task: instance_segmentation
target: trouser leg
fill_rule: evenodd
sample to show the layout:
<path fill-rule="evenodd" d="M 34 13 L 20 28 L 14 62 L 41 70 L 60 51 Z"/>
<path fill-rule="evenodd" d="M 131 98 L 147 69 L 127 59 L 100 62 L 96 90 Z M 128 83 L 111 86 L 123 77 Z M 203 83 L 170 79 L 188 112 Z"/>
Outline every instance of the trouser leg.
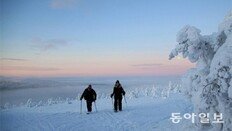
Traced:
<path fill-rule="evenodd" d="M 87 103 L 87 108 L 88 112 L 91 112 L 92 110 L 92 101 L 86 101 Z"/>
<path fill-rule="evenodd" d="M 119 110 L 120 111 L 122 111 L 122 98 L 118 100 Z"/>
<path fill-rule="evenodd" d="M 114 110 L 117 111 L 118 103 L 118 99 L 114 99 Z"/>

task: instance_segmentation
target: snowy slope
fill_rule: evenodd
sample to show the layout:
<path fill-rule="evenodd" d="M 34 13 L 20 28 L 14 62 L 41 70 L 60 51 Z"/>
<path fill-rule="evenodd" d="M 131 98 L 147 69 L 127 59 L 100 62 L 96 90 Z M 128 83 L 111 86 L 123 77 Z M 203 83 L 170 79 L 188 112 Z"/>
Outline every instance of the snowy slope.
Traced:
<path fill-rule="evenodd" d="M 169 98 L 163 99 L 165 98 L 139 97 L 140 98 L 127 99 L 127 104 L 123 102 L 123 112 L 114 113 L 112 108 L 112 103 L 111 99 L 100 99 L 96 102 L 98 110 L 98 112 L 95 112 L 93 104 L 93 113 L 89 115 L 85 114 L 86 110 L 85 104 L 83 100 L 83 112 L 84 113 L 80 114 L 80 101 L 72 101 L 68 103 L 57 104 L 49 106 L 31 107 L 33 108 L 25 107 L 20 107 L 4 110 L 1 111 L 1 129 L 4 130 L 36 130 L 54 131 L 61 130 L 88 131 L 90 130 L 93 131 L 111 131 L 113 130 L 118 131 L 127 130 L 125 131 L 136 130 L 140 131 L 144 130 L 148 131 L 153 130 L 157 131 L 162 130 L 168 131 L 169 130 L 187 130 L 183 128 L 183 122 L 178 124 L 173 124 L 170 119 L 171 113 L 176 112 L 184 113 L 187 112 L 192 112 L 191 106 L 189 102 L 185 101 L 185 98 L 178 94 L 172 94 Z"/>

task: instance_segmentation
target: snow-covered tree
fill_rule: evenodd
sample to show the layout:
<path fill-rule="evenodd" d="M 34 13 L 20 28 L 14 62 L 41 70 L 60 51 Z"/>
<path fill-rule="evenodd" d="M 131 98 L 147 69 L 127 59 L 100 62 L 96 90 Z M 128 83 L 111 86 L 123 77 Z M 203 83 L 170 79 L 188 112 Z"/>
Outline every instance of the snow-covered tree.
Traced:
<path fill-rule="evenodd" d="M 188 58 L 191 63 L 196 63 L 196 67 L 190 70 L 183 76 L 182 81 L 183 86 L 185 94 L 189 97 L 193 104 L 195 113 L 208 113 L 212 114 L 217 113 L 222 113 L 224 123 L 218 124 L 211 123 L 209 124 L 203 124 L 197 121 L 196 126 L 199 130 L 203 130 L 208 129 L 218 131 L 232 131 L 232 66 L 232 10 L 225 18 L 223 22 L 219 25 L 218 32 L 214 33 L 210 35 L 202 35 L 200 30 L 192 26 L 186 26 L 182 29 L 181 29 L 177 35 L 177 40 L 178 44 L 176 46 L 169 55 L 169 59 L 173 58 L 179 54 L 182 54 L 184 58 Z M 214 120 L 210 114 L 211 117 L 210 120 Z"/>

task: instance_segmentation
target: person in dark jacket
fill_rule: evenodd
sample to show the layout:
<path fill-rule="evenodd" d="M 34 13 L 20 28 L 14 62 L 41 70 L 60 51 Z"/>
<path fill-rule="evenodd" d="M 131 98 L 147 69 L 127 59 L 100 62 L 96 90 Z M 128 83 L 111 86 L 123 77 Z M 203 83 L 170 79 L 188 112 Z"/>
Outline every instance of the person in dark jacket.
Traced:
<path fill-rule="evenodd" d="M 86 100 L 88 113 L 90 113 L 92 110 L 92 102 L 96 102 L 95 101 L 97 97 L 97 95 L 95 91 L 93 90 L 91 85 L 89 85 L 84 91 L 80 98 L 81 101 L 83 98 Z"/>
<path fill-rule="evenodd" d="M 117 110 L 122 111 L 122 95 L 125 95 L 125 92 L 120 83 L 119 80 L 117 80 L 114 87 L 113 92 L 111 95 L 111 99 L 114 95 L 114 111 L 116 112 L 119 111 Z"/>

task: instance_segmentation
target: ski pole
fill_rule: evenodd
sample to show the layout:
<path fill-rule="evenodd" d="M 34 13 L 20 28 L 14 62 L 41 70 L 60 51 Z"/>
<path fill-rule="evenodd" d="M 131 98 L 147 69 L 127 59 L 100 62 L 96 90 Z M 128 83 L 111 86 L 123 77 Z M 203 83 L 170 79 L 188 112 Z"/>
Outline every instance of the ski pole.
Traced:
<path fill-rule="evenodd" d="M 98 112 L 95 100 L 94 103 L 96 112 Z"/>
<path fill-rule="evenodd" d="M 113 98 L 111 98 L 112 102 L 112 107 L 114 110 Z"/>
<path fill-rule="evenodd" d="M 80 102 L 80 114 L 82 114 L 82 99 Z"/>
<path fill-rule="evenodd" d="M 127 103 L 125 95 L 124 94 L 124 100 L 127 108 Z"/>

